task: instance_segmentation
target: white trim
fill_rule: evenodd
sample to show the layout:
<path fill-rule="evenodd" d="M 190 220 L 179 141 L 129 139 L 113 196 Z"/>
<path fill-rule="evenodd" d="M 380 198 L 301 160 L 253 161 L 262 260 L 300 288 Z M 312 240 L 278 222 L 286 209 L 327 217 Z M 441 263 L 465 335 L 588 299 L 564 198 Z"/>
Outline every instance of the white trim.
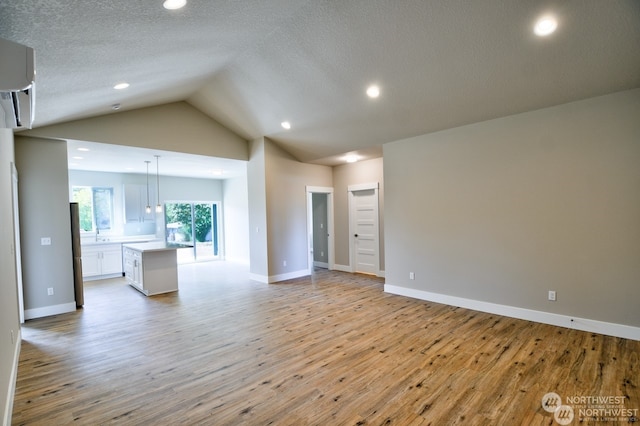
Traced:
<path fill-rule="evenodd" d="M 314 267 L 318 267 L 322 268 L 329 269 L 329 267 L 328 263 L 324 262 L 316 261 L 313 262 Z"/>
<path fill-rule="evenodd" d="M 120 278 L 124 275 L 120 272 L 119 273 L 115 273 L 102 275 L 91 276 L 83 277 L 84 282 L 101 280 L 105 279 L 114 278 Z"/>
<path fill-rule="evenodd" d="M 68 303 L 37 308 L 25 310 L 25 318 L 26 320 L 39 318 L 49 316 L 72 312 L 76 310 L 76 302 L 71 302 L 73 303 Z"/>
<path fill-rule="evenodd" d="M 374 264 L 376 276 L 383 276 L 384 272 L 380 271 L 380 227 L 379 198 L 379 185 L 379 182 L 369 183 L 349 185 L 348 188 L 348 203 L 349 225 L 349 259 L 350 269 L 346 272 L 356 273 L 356 247 L 354 238 L 353 238 L 355 226 L 354 221 L 355 220 L 353 212 L 354 204 L 354 192 L 370 190 L 374 190 L 375 198 L 375 210 L 376 222 L 375 237 L 377 245 L 375 265 Z"/>
<path fill-rule="evenodd" d="M 304 269 L 302 270 L 290 272 L 284 274 L 280 274 L 272 276 L 269 276 L 269 284 L 273 283 L 288 280 L 302 277 L 310 275 L 308 269 Z"/>
<path fill-rule="evenodd" d="M 20 328 L 17 331 L 16 341 L 12 365 L 11 374 L 9 385 L 7 392 L 7 397 L 5 402 L 4 417 L 2 420 L 2 425 L 10 425 L 11 423 L 13 405 L 15 393 L 19 362 L 19 357 L 21 349 L 21 342 L 22 338 Z"/>
<path fill-rule="evenodd" d="M 262 275 L 250 273 L 248 277 L 252 280 L 267 284 L 293 279 L 310 275 L 308 269 L 303 270 L 295 271 L 277 275 L 269 276 Z"/>
<path fill-rule="evenodd" d="M 251 273 L 249 275 L 249 279 L 255 281 L 256 281 L 267 284 L 269 281 L 268 276 Z"/>
<path fill-rule="evenodd" d="M 334 269 L 335 259 L 334 219 L 334 202 L 333 193 L 334 189 L 330 187 L 306 186 L 307 206 L 307 235 L 308 257 L 308 275 L 313 274 L 313 220 L 312 193 L 320 193 L 327 194 L 327 248 L 328 264 L 327 268 L 331 270 Z"/>
<path fill-rule="evenodd" d="M 372 183 L 357 184 L 349 185 L 348 187 L 348 192 L 367 190 L 375 189 L 379 189 L 379 184 L 378 182 L 374 182 Z"/>
<path fill-rule="evenodd" d="M 563 327 L 640 341 L 640 328 L 621 324 L 612 323 L 534 310 L 458 297 L 403 287 L 385 284 L 384 291 L 388 293 L 444 304 L 520 319 L 557 326 Z"/>
<path fill-rule="evenodd" d="M 351 267 L 352 266 L 346 265 L 334 264 L 333 270 L 350 273 L 352 272 Z"/>

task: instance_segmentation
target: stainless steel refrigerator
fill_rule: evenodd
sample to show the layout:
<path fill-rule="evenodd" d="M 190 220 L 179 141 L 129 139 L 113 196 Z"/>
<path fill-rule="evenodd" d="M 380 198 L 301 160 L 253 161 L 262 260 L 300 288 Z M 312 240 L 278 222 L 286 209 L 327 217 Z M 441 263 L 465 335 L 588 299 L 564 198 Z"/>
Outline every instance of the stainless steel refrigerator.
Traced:
<path fill-rule="evenodd" d="M 78 203 L 72 202 L 74 203 L 70 203 L 71 223 L 72 246 L 73 266 L 74 287 L 75 293 L 76 306 L 81 308 L 84 304 L 82 267 L 81 250 L 80 227 L 79 208 Z"/>

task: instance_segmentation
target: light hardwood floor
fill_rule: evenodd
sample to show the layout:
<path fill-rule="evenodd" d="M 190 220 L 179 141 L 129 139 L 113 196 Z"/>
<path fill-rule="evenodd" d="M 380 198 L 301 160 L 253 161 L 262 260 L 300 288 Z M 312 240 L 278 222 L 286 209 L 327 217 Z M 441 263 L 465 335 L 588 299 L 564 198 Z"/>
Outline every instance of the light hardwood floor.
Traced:
<path fill-rule="evenodd" d="M 119 279 L 94 282 L 86 285 L 84 310 L 25 323 L 12 421 L 15 425 L 113 424 L 154 425 L 200 424 L 209 425 L 441 425 L 450 424 L 525 425 L 554 424 L 553 415 L 542 409 L 541 398 L 549 391 L 562 396 L 623 396 L 625 409 L 640 409 L 640 342 L 549 326 L 386 294 L 380 278 L 318 270 L 313 277 L 269 285 L 250 281 L 246 269 L 221 262 L 180 266 L 180 292 L 146 298 Z M 589 420 L 587 424 L 622 424 Z"/>

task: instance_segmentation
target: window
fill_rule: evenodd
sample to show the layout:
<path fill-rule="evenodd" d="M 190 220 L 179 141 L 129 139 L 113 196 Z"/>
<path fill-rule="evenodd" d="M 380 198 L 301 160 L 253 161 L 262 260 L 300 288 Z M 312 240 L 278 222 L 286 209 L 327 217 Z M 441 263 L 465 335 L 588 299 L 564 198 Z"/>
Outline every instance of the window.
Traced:
<path fill-rule="evenodd" d="M 216 259 L 220 256 L 218 231 L 219 215 L 218 203 L 214 202 L 170 202 L 165 204 L 166 241 L 187 243 L 194 246 L 192 248 L 178 249 L 178 259 L 179 263 L 192 261 Z"/>
<path fill-rule="evenodd" d="M 73 197 L 73 201 L 78 203 L 80 216 L 80 226 L 83 231 L 94 231 L 109 230 L 112 228 L 113 216 L 113 188 L 109 187 L 74 186 L 72 189 Z"/>

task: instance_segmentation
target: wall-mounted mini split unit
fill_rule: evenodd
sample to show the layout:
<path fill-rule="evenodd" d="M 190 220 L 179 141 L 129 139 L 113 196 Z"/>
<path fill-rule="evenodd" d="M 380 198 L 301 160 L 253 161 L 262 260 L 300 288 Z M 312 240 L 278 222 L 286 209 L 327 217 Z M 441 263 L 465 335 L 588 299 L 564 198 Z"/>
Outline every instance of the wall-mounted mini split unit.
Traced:
<path fill-rule="evenodd" d="M 34 116 L 35 96 L 35 53 L 33 49 L 24 45 L 0 38 L 0 128 L 12 128 L 16 129 L 31 128 Z"/>

